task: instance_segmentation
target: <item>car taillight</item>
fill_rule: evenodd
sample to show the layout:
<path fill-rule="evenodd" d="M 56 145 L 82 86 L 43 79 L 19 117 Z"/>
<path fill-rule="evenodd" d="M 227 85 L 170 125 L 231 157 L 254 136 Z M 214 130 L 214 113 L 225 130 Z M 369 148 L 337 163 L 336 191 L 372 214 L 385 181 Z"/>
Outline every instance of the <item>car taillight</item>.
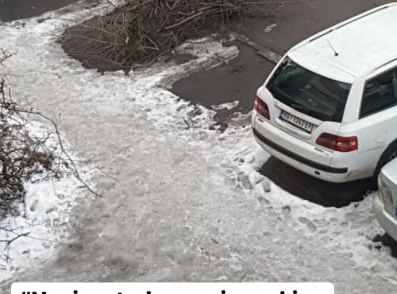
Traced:
<path fill-rule="evenodd" d="M 353 151 L 358 149 L 358 141 L 356 136 L 348 137 L 343 137 L 327 133 L 323 133 L 316 139 L 316 144 L 335 150 L 341 152 L 348 152 Z"/>
<path fill-rule="evenodd" d="M 255 100 L 254 105 L 254 109 L 261 115 L 266 118 L 270 120 L 270 116 L 268 107 L 266 103 L 262 101 L 259 97 L 256 97 Z"/>

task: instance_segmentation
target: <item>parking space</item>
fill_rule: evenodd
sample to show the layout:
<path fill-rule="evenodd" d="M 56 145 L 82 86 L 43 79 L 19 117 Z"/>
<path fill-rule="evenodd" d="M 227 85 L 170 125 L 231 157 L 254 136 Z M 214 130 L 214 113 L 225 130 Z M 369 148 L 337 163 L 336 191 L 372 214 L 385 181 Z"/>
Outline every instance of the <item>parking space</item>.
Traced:
<path fill-rule="evenodd" d="M 227 127 L 228 118 L 235 112 L 248 113 L 252 108 L 256 90 L 261 84 L 274 65 L 274 64 L 256 54 L 255 50 L 240 43 L 236 42 L 231 45 L 238 45 L 240 53 L 238 57 L 232 60 L 228 63 L 206 71 L 201 71 L 191 74 L 188 78 L 180 80 L 173 85 L 172 91 L 177 95 L 194 103 L 200 104 L 210 109 L 215 105 L 238 101 L 238 105 L 232 109 L 218 111 L 215 119 L 223 128 Z"/>
<path fill-rule="evenodd" d="M 285 53 L 291 46 L 303 39 L 325 28 L 366 10 L 388 2 L 384 0 L 370 1 L 353 0 L 348 2 L 340 0 L 335 1 L 317 0 L 310 1 L 299 1 L 280 4 L 262 5 L 257 13 L 261 16 L 246 18 L 234 21 L 227 27 L 232 31 L 246 36 L 260 46 L 281 55 Z M 198 103 L 208 107 L 212 105 L 239 100 L 239 107 L 218 113 L 217 120 L 223 127 L 227 126 L 228 117 L 234 112 L 238 111 L 247 113 L 252 109 L 253 101 L 257 88 L 264 80 L 274 66 L 272 62 L 258 55 L 251 47 L 239 42 L 240 55 L 229 63 L 208 71 L 196 73 L 176 83 L 173 90 L 177 95 L 194 103 Z M 299 172 L 277 160 L 272 158 L 262 167 L 261 172 L 284 189 L 295 195 L 322 205 L 339 207 L 347 205 L 353 201 L 358 201 L 362 199 L 367 190 L 368 181 L 366 180 L 341 185 L 322 182 Z"/>
<path fill-rule="evenodd" d="M 367 0 L 351 0 L 347 1 L 339 0 L 330 1 L 324 0 L 292 1 L 279 1 L 269 1 L 275 4 L 267 5 L 268 0 L 261 0 L 265 3 L 258 8 L 256 13 L 260 15 L 266 15 L 266 17 L 261 16 L 245 18 L 230 25 L 230 29 L 247 36 L 264 47 L 274 51 L 279 54 L 283 54 L 292 46 L 298 42 L 311 35 L 350 17 L 367 10 L 383 4 L 391 2 L 387 0 L 377 0 L 373 1 Z"/>
<path fill-rule="evenodd" d="M 348 205 L 352 202 L 356 202 L 362 200 L 368 189 L 368 179 L 346 183 L 332 183 L 319 180 L 293 168 L 273 157 L 272 157 L 261 167 L 261 173 L 271 179 L 275 183 L 290 193 L 302 198 L 326 207 L 342 207 Z"/>

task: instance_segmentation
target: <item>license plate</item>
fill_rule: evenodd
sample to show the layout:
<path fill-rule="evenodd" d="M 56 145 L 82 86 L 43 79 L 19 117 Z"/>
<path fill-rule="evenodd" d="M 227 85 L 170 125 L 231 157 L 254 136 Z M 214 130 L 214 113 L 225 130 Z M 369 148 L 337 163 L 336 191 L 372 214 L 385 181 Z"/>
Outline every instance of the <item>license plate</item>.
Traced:
<path fill-rule="evenodd" d="M 285 121 L 309 133 L 313 132 L 312 131 L 314 126 L 315 125 L 287 112 L 283 110 L 281 110 L 280 115 L 280 119 Z"/>

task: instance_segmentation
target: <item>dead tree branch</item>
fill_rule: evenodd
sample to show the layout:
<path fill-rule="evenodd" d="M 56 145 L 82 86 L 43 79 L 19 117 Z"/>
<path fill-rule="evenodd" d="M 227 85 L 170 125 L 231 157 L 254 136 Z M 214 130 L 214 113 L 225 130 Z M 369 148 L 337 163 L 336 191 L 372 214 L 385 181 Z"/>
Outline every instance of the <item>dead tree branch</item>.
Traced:
<path fill-rule="evenodd" d="M 231 17 L 244 14 L 253 6 L 263 3 L 267 1 L 225 0 L 143 0 L 139 1 L 129 0 L 125 6 L 117 8 L 111 14 L 99 17 L 95 17 L 79 25 L 66 30 L 61 39 L 64 49 L 73 57 L 79 60 L 88 68 L 97 68 L 100 63 L 106 70 L 117 69 L 128 69 L 135 63 L 141 63 L 150 64 L 165 52 L 169 52 L 189 38 L 195 37 L 206 22 L 217 23 L 227 23 Z"/>

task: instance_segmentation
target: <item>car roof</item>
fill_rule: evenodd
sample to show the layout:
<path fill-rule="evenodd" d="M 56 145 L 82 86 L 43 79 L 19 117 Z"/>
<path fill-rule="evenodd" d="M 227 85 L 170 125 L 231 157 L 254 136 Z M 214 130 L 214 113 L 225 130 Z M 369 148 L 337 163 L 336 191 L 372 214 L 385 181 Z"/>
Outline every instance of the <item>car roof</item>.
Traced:
<path fill-rule="evenodd" d="M 325 30 L 305 40 L 292 48 L 287 54 L 291 59 L 310 70 L 329 78 L 345 82 L 352 83 L 356 77 L 368 71 L 374 70 L 379 67 L 394 60 L 397 56 L 397 2 L 384 5 L 368 11 Z"/>

